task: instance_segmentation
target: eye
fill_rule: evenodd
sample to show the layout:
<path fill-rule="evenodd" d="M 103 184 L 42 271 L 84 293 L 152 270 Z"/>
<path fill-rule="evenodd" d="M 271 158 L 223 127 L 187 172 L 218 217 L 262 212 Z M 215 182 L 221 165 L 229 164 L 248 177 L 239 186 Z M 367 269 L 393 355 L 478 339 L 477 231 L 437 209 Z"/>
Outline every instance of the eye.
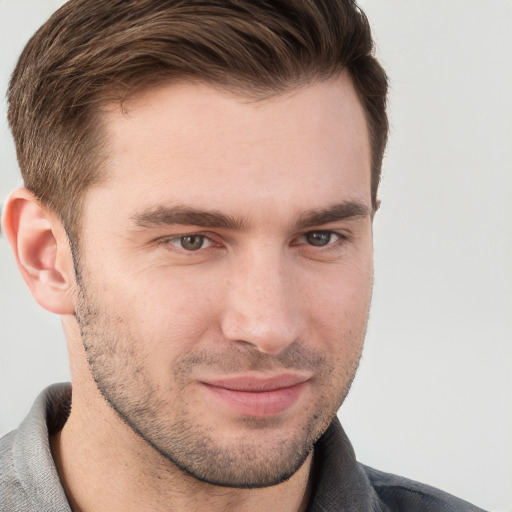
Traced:
<path fill-rule="evenodd" d="M 320 247 L 326 246 L 342 238 L 341 235 L 331 231 L 313 231 L 303 235 L 304 242 L 311 246 Z"/>
<path fill-rule="evenodd" d="M 181 249 L 188 251 L 197 251 L 204 248 L 208 247 L 212 245 L 212 243 L 210 239 L 204 235 L 196 234 L 191 235 L 185 235 L 171 239 L 167 242 Z"/>

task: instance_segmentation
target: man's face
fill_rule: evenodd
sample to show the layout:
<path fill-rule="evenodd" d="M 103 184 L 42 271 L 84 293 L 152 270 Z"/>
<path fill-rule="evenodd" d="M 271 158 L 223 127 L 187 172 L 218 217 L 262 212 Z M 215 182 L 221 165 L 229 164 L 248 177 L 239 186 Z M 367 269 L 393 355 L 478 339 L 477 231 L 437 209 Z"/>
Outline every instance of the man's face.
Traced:
<path fill-rule="evenodd" d="M 195 83 L 178 84 L 147 91 L 127 103 L 123 112 L 114 108 L 105 115 L 108 143 L 107 180 L 87 191 L 79 250 L 80 294 L 77 316 L 92 375 L 105 399 L 128 425 L 163 456 L 202 481 L 236 487 L 274 485 L 296 472 L 341 405 L 356 371 L 366 327 L 372 285 L 372 244 L 369 141 L 363 111 L 349 78 L 344 76 L 265 101 L 251 102 Z"/>

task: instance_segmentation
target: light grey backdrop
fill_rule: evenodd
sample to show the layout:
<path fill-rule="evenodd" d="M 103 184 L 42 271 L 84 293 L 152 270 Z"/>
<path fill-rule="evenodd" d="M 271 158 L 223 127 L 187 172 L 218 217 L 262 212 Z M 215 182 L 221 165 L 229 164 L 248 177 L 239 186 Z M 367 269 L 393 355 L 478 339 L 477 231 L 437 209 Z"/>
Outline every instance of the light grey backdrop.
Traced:
<path fill-rule="evenodd" d="M 512 200 L 512 1 L 506 0 L 365 0 L 361 2 L 372 23 L 379 56 L 391 76 L 391 139 L 387 153 L 381 193 L 382 206 L 375 223 L 375 291 L 367 342 L 358 377 L 340 415 L 361 461 L 378 468 L 428 482 L 495 512 L 512 512 Z M 59 320 L 36 306 L 17 272 L 5 239 L 0 239 L 0 435 L 17 426 L 38 392 L 48 383 L 69 379 L 65 346 Z M 3 96 L 15 60 L 26 40 L 62 1 L 56 0 L 0 0 L 0 89 Z M 5 198 L 9 190 L 20 183 L 12 142 L 6 126 L 4 100 L 0 112 L 0 198 Z"/>

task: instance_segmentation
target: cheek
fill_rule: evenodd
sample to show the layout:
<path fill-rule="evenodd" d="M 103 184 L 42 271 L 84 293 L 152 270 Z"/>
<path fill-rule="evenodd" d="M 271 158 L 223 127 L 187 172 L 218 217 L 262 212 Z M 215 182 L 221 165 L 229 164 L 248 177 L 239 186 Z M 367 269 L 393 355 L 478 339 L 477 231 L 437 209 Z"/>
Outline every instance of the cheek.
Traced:
<path fill-rule="evenodd" d="M 111 299 L 117 302 L 116 310 L 126 321 L 137 340 L 143 342 L 146 347 L 163 355 L 164 353 L 176 355 L 190 350 L 214 329 L 218 303 L 218 286 L 213 286 L 203 279 L 193 279 L 185 272 L 177 276 L 175 272 L 141 272 L 138 276 L 115 285 L 110 291 Z"/>
<path fill-rule="evenodd" d="M 371 260 L 358 265 L 334 268 L 314 284 L 307 283 L 303 294 L 307 301 L 304 306 L 308 312 L 310 319 L 311 336 L 315 336 L 313 331 L 322 332 L 324 343 L 328 344 L 328 348 L 333 354 L 340 351 L 357 351 L 361 348 L 366 330 L 372 291 L 372 284 L 373 278 Z"/>
<path fill-rule="evenodd" d="M 356 311 L 361 308 L 365 309 L 371 296 L 373 277 L 373 266 L 371 255 L 362 254 L 349 260 L 319 268 L 306 277 L 304 284 L 307 293 L 320 298 L 323 307 L 336 310 L 342 313 L 346 311 Z"/>

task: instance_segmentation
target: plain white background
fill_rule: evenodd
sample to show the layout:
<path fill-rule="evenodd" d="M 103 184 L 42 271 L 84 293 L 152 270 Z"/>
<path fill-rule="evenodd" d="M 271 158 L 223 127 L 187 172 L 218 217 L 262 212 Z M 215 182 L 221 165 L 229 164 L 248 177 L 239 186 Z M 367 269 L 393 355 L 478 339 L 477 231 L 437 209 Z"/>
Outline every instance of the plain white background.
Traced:
<path fill-rule="evenodd" d="M 502 0 L 362 0 L 377 41 L 377 53 L 391 78 L 390 111 L 391 137 L 385 161 L 381 193 L 382 207 L 375 221 L 375 290 L 367 340 L 360 371 L 340 416 L 362 463 L 432 484 L 495 512 L 511 512 L 512 508 L 512 237 L 512 1 Z M 69 379 L 66 350 L 59 319 L 36 306 L 17 272 L 4 237 L 0 241 L 0 435 L 18 426 L 37 394 L 46 384 Z M 26 40 L 62 1 L 56 0 L 0 0 L 0 92 L 4 95 L 10 73 Z M 7 128 L 5 100 L 0 106 L 0 198 L 20 183 L 13 145 Z"/>

